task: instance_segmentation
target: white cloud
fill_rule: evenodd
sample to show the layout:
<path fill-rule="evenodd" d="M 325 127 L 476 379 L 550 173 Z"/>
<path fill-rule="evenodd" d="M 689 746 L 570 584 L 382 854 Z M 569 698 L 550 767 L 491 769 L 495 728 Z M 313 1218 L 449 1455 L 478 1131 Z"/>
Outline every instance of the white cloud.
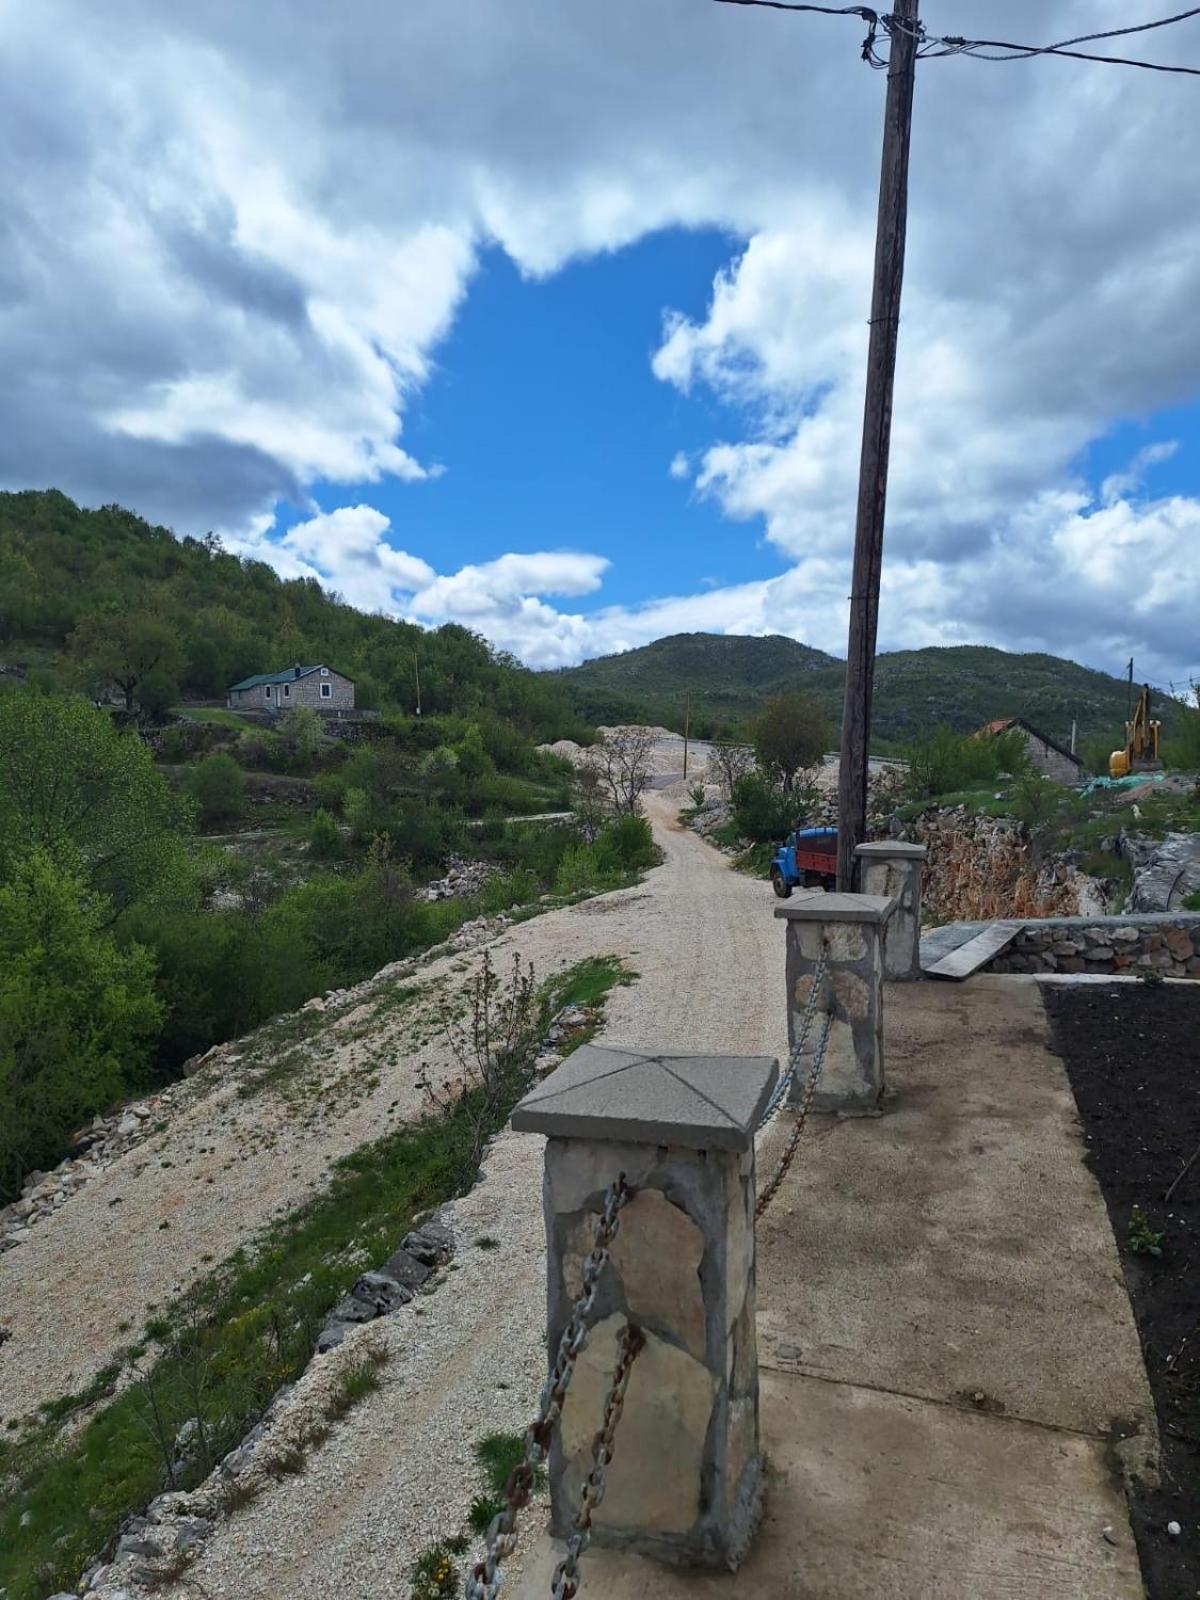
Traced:
<path fill-rule="evenodd" d="M 0 256 L 0 482 L 55 483 L 89 503 L 119 499 L 191 533 L 217 526 L 284 571 L 322 575 L 356 604 L 466 620 L 535 662 L 563 661 L 679 627 L 788 632 L 839 649 L 848 587 L 877 171 L 882 80 L 857 62 L 858 20 L 783 16 L 681 0 L 411 6 L 347 0 L 332 27 L 327 0 L 293 0 L 281 29 L 278 8 L 209 0 L 174 9 L 140 0 L 49 0 L 2 14 L 8 90 L 0 106 L 6 172 Z M 921 63 L 881 634 L 883 645 L 974 637 L 1072 652 L 1101 663 L 1131 649 L 1194 668 L 1196 584 L 1182 555 L 1195 533 L 1195 500 L 1146 500 L 1147 475 L 1170 445 L 1157 440 L 1096 492 L 1078 476 L 1085 449 L 1119 422 L 1193 399 L 1200 362 L 1200 219 L 1191 194 L 1200 142 L 1189 85 L 1063 60 L 994 64 L 958 59 Z M 712 553 L 678 595 L 623 609 L 602 605 L 603 555 L 511 555 L 444 572 L 388 544 L 389 528 L 369 504 L 313 516 L 280 539 L 269 520 L 280 498 L 304 506 L 317 479 L 353 486 L 431 474 L 403 445 L 404 412 L 429 378 L 483 247 L 497 244 L 533 276 L 670 226 L 719 226 L 741 240 L 703 318 L 669 317 L 652 370 L 682 392 L 729 402 L 725 435 L 662 464 L 733 518 L 762 526 L 792 568 L 782 577 L 695 593 Z M 1005 30 L 1037 39 L 1154 16 L 1153 0 L 1005 0 Z M 1155 36 L 1160 57 L 1187 52 L 1188 29 Z"/>

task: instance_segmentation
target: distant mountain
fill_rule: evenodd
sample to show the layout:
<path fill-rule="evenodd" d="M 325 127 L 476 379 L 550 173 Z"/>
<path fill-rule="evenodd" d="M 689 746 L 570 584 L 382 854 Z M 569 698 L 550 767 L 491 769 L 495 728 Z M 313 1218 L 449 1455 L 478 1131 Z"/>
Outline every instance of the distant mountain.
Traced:
<path fill-rule="evenodd" d="M 557 672 L 586 718 L 603 724 L 635 718 L 681 728 L 689 692 L 694 730 L 700 735 L 736 732 L 771 694 L 798 688 L 820 700 L 835 727 L 840 723 L 845 663 L 831 655 L 783 636 L 747 637 L 697 633 L 676 635 L 618 655 L 603 657 Z M 872 740 L 876 748 L 898 747 L 924 729 L 943 722 L 966 733 L 999 716 L 1021 715 L 1057 742 L 1068 744 L 1074 719 L 1079 742 L 1100 739 L 1119 744 L 1128 703 L 1127 681 L 1048 654 L 1015 654 L 985 646 L 960 646 L 882 653 L 877 660 Z"/>

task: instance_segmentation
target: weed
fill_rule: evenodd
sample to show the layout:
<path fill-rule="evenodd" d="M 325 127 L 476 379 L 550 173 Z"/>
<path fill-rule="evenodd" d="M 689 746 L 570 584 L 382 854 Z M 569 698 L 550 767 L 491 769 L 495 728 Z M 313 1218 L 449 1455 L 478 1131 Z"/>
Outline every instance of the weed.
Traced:
<path fill-rule="evenodd" d="M 332 1420 L 339 1420 L 370 1393 L 375 1391 L 382 1385 L 377 1365 L 365 1362 L 347 1366 L 339 1373 L 336 1387 L 325 1408 L 325 1415 Z"/>
<path fill-rule="evenodd" d="M 1128 1246 L 1133 1253 L 1161 1257 L 1163 1253 L 1162 1244 L 1166 1232 L 1153 1230 L 1140 1206 L 1135 1204 L 1131 1212 L 1127 1232 Z"/>
<path fill-rule="evenodd" d="M 503 1499 L 495 1495 L 481 1494 L 472 1501 L 468 1515 L 468 1521 L 474 1532 L 482 1537 L 486 1534 L 494 1518 L 503 1510 L 505 1503 Z"/>
<path fill-rule="evenodd" d="M 477 1248 L 485 1250 L 492 1250 L 500 1248 L 500 1241 L 488 1235 L 484 1235 L 477 1238 L 474 1242 Z"/>
<path fill-rule="evenodd" d="M 1156 988 L 1162 986 L 1165 982 L 1164 974 L 1160 969 L 1151 968 L 1143 971 L 1139 974 L 1141 982 L 1149 988 Z"/>
<path fill-rule="evenodd" d="M 418 1558 L 413 1568 L 411 1600 L 454 1600 L 459 1593 L 459 1574 L 446 1541 L 442 1541 L 427 1548 Z"/>
<path fill-rule="evenodd" d="M 516 1432 L 495 1432 L 487 1435 L 476 1444 L 474 1453 L 485 1474 L 490 1490 L 496 1494 L 502 1494 L 512 1472 L 525 1459 L 525 1442 L 523 1434 Z M 544 1468 L 538 1467 L 535 1472 L 535 1488 L 540 1489 L 545 1481 Z"/>

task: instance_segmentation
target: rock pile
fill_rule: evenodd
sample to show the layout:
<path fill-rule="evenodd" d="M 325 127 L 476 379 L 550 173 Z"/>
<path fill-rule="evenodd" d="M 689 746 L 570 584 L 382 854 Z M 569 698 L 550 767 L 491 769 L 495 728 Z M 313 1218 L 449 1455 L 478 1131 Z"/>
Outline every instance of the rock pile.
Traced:
<path fill-rule="evenodd" d="M 1017 935 L 1011 947 L 989 966 L 990 971 L 1022 973 L 1046 972 L 1106 974 L 1159 972 L 1163 977 L 1200 979 L 1200 916 L 1169 917 L 1149 914 L 1141 918 L 1066 919 L 1050 920 L 1043 925 L 1029 924 Z"/>
<path fill-rule="evenodd" d="M 468 860 L 457 855 L 451 855 L 448 861 L 446 873 L 442 878 L 428 885 L 424 891 L 424 897 L 427 901 L 434 902 L 452 898 L 468 898 L 478 894 L 496 870 L 492 863 Z"/>
<path fill-rule="evenodd" d="M 164 1115 L 171 1109 L 172 1092 L 169 1088 L 157 1096 L 125 1106 L 109 1116 L 97 1116 L 72 1139 L 72 1155 L 49 1173 L 34 1171 L 26 1178 L 20 1198 L 0 1210 L 0 1253 L 27 1243 L 31 1229 L 65 1205 L 72 1195 L 138 1141 L 154 1131 Z"/>
<path fill-rule="evenodd" d="M 1128 903 L 1130 911 L 1162 912 L 1178 909 L 1188 897 L 1200 890 L 1200 835 L 1189 833 L 1168 833 L 1162 841 L 1127 833 L 1119 842 L 1120 853 L 1132 864 L 1134 879 Z"/>
<path fill-rule="evenodd" d="M 392 1313 L 410 1302 L 418 1291 L 427 1285 L 435 1268 L 446 1264 L 454 1253 L 454 1237 L 444 1211 L 439 1211 L 405 1236 L 401 1245 L 379 1269 L 362 1274 L 346 1297 L 332 1311 L 315 1344 L 319 1354 L 339 1346 L 351 1327 Z"/>

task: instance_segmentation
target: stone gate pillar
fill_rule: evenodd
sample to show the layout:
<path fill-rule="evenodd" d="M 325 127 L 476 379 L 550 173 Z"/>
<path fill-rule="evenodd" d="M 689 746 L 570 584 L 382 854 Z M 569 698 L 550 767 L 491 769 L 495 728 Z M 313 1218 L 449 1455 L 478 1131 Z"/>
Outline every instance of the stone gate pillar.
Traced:
<path fill-rule="evenodd" d="M 789 1046 L 795 1046 L 819 964 L 824 955 L 825 972 L 792 1091 L 793 1104 L 800 1102 L 828 1011 L 833 1015 L 822 1076 L 812 1104 L 818 1110 L 863 1114 L 876 1110 L 884 1087 L 882 1024 L 883 932 L 895 902 L 888 896 L 840 893 L 812 893 L 775 907 L 775 916 L 786 921 L 786 985 L 788 1000 Z"/>
<path fill-rule="evenodd" d="M 890 981 L 911 981 L 922 977 L 919 958 L 922 868 L 928 849 L 923 845 L 896 840 L 882 840 L 859 844 L 855 854 L 860 863 L 860 882 L 863 893 L 888 896 L 897 902 L 885 927 L 884 938 L 884 978 Z"/>
<path fill-rule="evenodd" d="M 642 1329 L 646 1341 L 633 1366 L 604 1498 L 594 1517 L 595 1541 L 673 1562 L 735 1569 L 745 1553 L 760 1513 L 762 1470 L 758 1425 L 758 1376 L 755 1326 L 754 1133 L 779 1071 L 770 1058 L 652 1055 L 585 1044 L 524 1098 L 512 1116 L 513 1128 L 546 1134 L 544 1193 L 548 1265 L 548 1346 L 551 1364 L 579 1293 L 583 1264 L 608 1187 L 622 1172 L 634 1193 L 620 1214 L 620 1226 L 597 1286 L 591 1331 L 575 1369 L 548 1461 L 554 1534 L 567 1537 L 576 1514 L 622 1331 L 628 1322 Z"/>

